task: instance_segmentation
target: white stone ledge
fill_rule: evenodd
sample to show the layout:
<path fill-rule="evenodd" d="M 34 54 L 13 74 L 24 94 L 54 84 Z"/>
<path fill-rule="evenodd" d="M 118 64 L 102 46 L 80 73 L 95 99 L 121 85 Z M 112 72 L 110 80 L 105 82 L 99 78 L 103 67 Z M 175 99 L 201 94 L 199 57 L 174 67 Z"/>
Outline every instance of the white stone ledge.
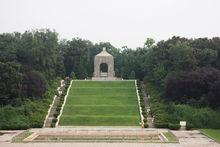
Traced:
<path fill-rule="evenodd" d="M 139 109 L 141 120 L 140 124 L 143 125 L 144 123 L 143 118 L 144 120 L 143 114 L 142 116 L 142 111 L 140 103 L 140 98 L 137 85 L 137 80 L 135 80 L 136 94 L 137 94 L 138 102 Z"/>

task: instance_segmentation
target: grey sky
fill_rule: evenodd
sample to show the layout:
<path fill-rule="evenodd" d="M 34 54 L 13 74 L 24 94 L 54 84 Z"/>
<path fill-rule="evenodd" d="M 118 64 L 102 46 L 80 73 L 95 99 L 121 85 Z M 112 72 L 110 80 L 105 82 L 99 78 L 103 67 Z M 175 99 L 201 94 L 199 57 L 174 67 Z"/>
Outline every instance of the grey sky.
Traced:
<path fill-rule="evenodd" d="M 59 33 L 59 37 L 69 39 L 76 37 L 90 40 L 94 42 L 107 41 L 111 42 L 114 46 L 119 47 L 126 45 L 133 48 L 140 46 L 142 46 L 146 38 L 149 37 L 153 38 L 157 41 L 163 39 L 168 39 L 174 35 L 178 35 L 191 38 L 194 37 L 209 37 L 220 36 L 220 0 L 0 0 L 0 32 L 12 32 L 16 31 L 23 32 L 30 29 L 43 28 L 55 29 Z"/>

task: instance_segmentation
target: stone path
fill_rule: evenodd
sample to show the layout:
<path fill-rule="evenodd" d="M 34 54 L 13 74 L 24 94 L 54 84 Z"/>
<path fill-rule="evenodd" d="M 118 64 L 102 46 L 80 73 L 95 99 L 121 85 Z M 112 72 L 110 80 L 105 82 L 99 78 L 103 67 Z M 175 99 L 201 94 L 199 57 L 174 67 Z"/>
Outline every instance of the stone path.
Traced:
<path fill-rule="evenodd" d="M 4 146 L 1 146 L 1 142 L 2 143 L 10 142 L 14 136 L 18 135 L 19 133 L 24 132 L 22 130 L 19 130 L 15 131 L 0 131 L 2 134 L 0 134 L 0 147 L 2 147 Z"/>
<path fill-rule="evenodd" d="M 146 88 L 143 81 L 141 81 L 140 84 L 141 84 L 141 88 L 143 93 L 144 104 L 145 104 L 147 112 L 148 111 L 150 111 L 149 100 L 148 94 L 147 94 L 145 90 L 146 90 Z M 148 114 L 147 121 L 148 119 L 147 123 L 149 128 L 153 128 L 154 127 L 153 120 L 152 122 L 153 118 L 152 116 L 149 112 Z"/>
<path fill-rule="evenodd" d="M 50 111 L 46 120 L 44 127 L 51 127 L 51 124 L 54 117 L 53 115 L 56 113 L 57 104 L 59 103 L 59 96 L 58 98 L 55 94 L 54 98 L 54 102 L 51 107 L 50 110 Z"/>
<path fill-rule="evenodd" d="M 201 133 L 197 130 L 194 130 L 190 131 L 172 131 L 179 140 L 180 144 L 187 147 L 220 147 L 220 144 L 217 143 L 211 139 L 207 137 Z"/>
<path fill-rule="evenodd" d="M 54 97 L 53 103 L 51 104 L 48 115 L 46 116 L 46 120 L 44 121 L 46 121 L 44 125 L 44 127 L 49 128 L 47 127 L 51 127 L 52 121 L 54 117 L 54 114 L 58 111 L 56 110 L 58 103 L 59 105 L 60 100 L 60 96 L 62 93 L 63 88 L 65 85 L 65 84 L 64 80 L 61 80 L 61 84 L 59 88 L 58 86 L 57 93 L 58 91 L 58 97 L 56 94 Z"/>

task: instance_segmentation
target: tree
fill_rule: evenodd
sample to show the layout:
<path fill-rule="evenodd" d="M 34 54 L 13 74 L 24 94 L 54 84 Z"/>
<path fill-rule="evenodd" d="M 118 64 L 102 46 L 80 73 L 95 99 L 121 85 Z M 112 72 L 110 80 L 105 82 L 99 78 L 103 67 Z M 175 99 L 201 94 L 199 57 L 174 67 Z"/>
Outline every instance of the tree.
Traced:
<path fill-rule="evenodd" d="M 20 39 L 17 46 L 17 52 L 16 54 L 18 62 L 19 62 L 26 67 L 30 69 L 34 69 L 34 70 L 42 72 L 46 77 L 46 78 L 50 80 L 52 78 L 56 76 L 62 76 L 63 74 L 63 67 L 62 54 L 60 54 L 60 50 L 58 48 L 58 35 L 56 32 L 45 29 L 47 30 L 42 29 L 42 30 L 27 31 L 21 35 Z"/>
<path fill-rule="evenodd" d="M 64 58 L 64 64 L 66 72 L 66 75 L 69 76 L 73 70 L 74 74 L 75 73 L 77 78 L 81 79 L 85 78 L 87 74 L 92 75 L 92 70 L 94 69 L 90 69 L 93 67 L 93 60 L 90 59 L 94 57 L 92 50 L 93 46 L 92 42 L 91 42 L 87 40 L 83 40 L 79 38 L 75 38 L 70 41 L 62 42 L 61 46 Z"/>
<path fill-rule="evenodd" d="M 194 48 L 193 53 L 198 62 L 198 66 L 201 67 L 206 66 L 210 66 L 214 65 L 214 64 L 217 59 L 218 55 L 216 50 L 204 48 L 205 49 L 195 49 Z"/>
<path fill-rule="evenodd" d="M 143 66 L 145 73 L 147 73 L 147 79 L 155 83 L 160 87 L 163 83 L 163 81 L 167 75 L 174 72 L 185 71 L 190 71 L 195 69 L 197 64 L 197 61 L 193 53 L 193 49 L 190 48 L 186 43 L 182 43 L 177 41 L 175 44 L 172 44 L 166 45 L 166 41 L 165 43 L 160 42 L 159 45 L 148 50 L 147 54 L 143 55 L 145 56 L 145 60 Z M 163 48 L 164 46 L 168 46 L 167 48 Z"/>
<path fill-rule="evenodd" d="M 20 72 L 20 65 L 16 63 L 10 62 L 12 63 L 4 63 L 0 62 L 0 92 L 0 103 L 1 105 L 12 104 L 16 104 L 17 99 L 21 98 L 20 97 L 21 89 L 21 85 L 22 75 Z"/>
<path fill-rule="evenodd" d="M 156 42 L 151 38 L 147 38 L 144 44 L 144 48 L 149 49 L 150 47 L 151 49 L 154 44 Z"/>
<path fill-rule="evenodd" d="M 214 68 L 210 68 L 204 67 L 205 68 L 198 69 L 194 71 L 178 73 L 167 76 L 164 86 L 164 95 L 168 100 L 183 103 L 207 105 L 214 106 L 218 105 L 219 99 L 218 100 L 219 94 L 219 93 L 217 89 L 219 85 L 220 75 L 220 70 L 218 70 Z"/>
<path fill-rule="evenodd" d="M 31 72 L 27 72 L 24 76 L 22 82 L 22 93 L 24 97 L 30 97 L 41 98 L 46 91 L 47 89 L 47 84 L 46 80 L 43 75 L 39 72 L 35 71 L 29 71 Z"/>
<path fill-rule="evenodd" d="M 77 79 L 76 76 L 74 72 L 72 72 L 71 71 L 70 78 L 75 79 Z"/>
<path fill-rule="evenodd" d="M 211 86 L 210 90 L 208 94 L 208 99 L 211 106 L 216 107 L 220 107 L 220 89 L 219 91 L 220 87 L 220 78 L 218 81 L 214 82 Z"/>

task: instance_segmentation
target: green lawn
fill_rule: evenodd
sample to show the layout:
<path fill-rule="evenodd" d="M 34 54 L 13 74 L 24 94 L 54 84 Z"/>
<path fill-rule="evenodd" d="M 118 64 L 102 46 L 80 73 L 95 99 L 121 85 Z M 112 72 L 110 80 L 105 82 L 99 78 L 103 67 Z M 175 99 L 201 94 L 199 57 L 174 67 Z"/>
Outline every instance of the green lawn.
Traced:
<path fill-rule="evenodd" d="M 31 132 L 27 130 L 19 134 L 12 138 L 12 142 L 17 143 L 21 143 L 24 139 L 33 134 L 33 132 Z"/>
<path fill-rule="evenodd" d="M 207 136 L 212 139 L 215 140 L 215 141 L 220 143 L 220 129 L 201 129 L 200 131 Z"/>
<path fill-rule="evenodd" d="M 73 83 L 65 105 L 63 113 L 60 119 L 59 125 L 62 126 L 135 126 L 139 125 L 140 119 L 138 105 L 134 81 L 73 81 Z"/>
<path fill-rule="evenodd" d="M 168 142 L 172 143 L 170 142 L 174 143 L 178 142 L 178 139 L 175 137 L 177 136 L 175 136 L 170 132 L 163 132 L 163 134 L 168 140 Z"/>

